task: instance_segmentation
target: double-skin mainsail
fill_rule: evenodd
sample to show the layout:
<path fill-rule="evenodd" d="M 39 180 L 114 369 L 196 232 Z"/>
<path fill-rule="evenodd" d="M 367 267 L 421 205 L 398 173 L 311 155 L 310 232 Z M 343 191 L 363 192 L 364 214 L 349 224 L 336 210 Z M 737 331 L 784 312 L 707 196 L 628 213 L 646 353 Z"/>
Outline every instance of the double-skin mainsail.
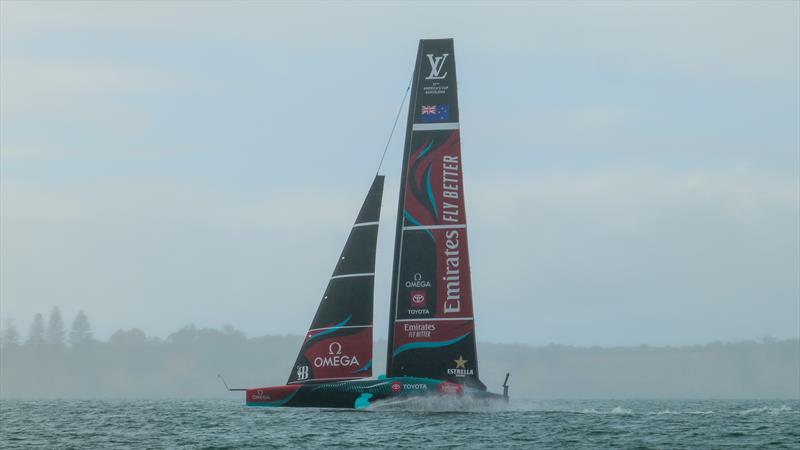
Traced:
<path fill-rule="evenodd" d="M 478 376 L 477 356 L 471 290 L 460 141 L 455 59 L 452 39 L 420 40 L 413 77 L 404 150 L 397 221 L 391 297 L 387 365 L 387 377 L 411 376 L 445 380 L 485 390 Z"/>

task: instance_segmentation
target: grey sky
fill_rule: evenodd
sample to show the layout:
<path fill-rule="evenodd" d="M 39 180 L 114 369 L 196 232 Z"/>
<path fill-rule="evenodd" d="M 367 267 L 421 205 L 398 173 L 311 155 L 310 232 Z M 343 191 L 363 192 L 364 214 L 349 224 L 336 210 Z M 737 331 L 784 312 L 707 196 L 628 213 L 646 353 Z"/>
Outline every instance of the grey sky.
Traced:
<path fill-rule="evenodd" d="M 455 37 L 477 335 L 482 341 L 596 345 L 690 343 L 800 334 L 800 4 L 793 2 L 443 4 L 135 2 L 38 3 L 0 2 L 0 312 L 25 331 L 33 314 L 59 304 L 68 319 L 85 308 L 100 338 L 123 326 L 162 336 L 187 323 L 215 327 L 230 323 L 251 335 L 304 332 L 371 179 L 410 74 L 418 38 Z M 376 335 L 385 335 L 392 238 L 403 133 L 394 139 L 384 165 L 387 177 L 376 293 Z"/>

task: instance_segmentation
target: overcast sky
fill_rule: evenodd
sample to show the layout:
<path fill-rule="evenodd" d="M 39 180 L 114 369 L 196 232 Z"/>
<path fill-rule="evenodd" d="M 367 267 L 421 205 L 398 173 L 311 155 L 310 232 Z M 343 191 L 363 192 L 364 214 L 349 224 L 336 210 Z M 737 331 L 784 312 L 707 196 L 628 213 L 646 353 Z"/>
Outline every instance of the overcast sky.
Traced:
<path fill-rule="evenodd" d="M 60 305 L 67 321 L 84 308 L 99 338 L 107 338 L 114 329 L 136 327 L 161 337 L 187 324 L 215 327 L 231 324 L 251 336 L 305 332 L 374 172 L 413 67 L 418 38 L 455 37 L 458 70 L 465 183 L 478 340 L 483 341 L 591 345 L 684 344 L 800 334 L 800 2 L 537 3 L 445 4 L 136 2 L 41 3 L 2 1 L 0 9 L 0 311 L 26 333 L 32 315 Z M 381 226 L 376 296 L 376 335 L 385 336 L 402 132 L 392 142 L 384 166 L 388 178 Z"/>

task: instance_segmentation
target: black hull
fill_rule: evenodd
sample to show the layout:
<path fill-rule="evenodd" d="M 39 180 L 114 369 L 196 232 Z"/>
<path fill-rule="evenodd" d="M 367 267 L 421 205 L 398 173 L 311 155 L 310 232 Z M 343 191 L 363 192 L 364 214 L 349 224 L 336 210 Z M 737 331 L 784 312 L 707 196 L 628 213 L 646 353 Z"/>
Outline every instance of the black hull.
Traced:
<path fill-rule="evenodd" d="M 440 380 L 410 377 L 397 377 L 375 380 L 359 380 L 331 383 L 300 384 L 252 389 L 247 389 L 247 406 L 285 407 L 348 408 L 361 409 L 382 400 L 400 400 L 418 397 L 443 398 L 462 398 L 492 404 L 509 401 L 507 397 L 481 390 L 468 388 L 461 385 Z"/>

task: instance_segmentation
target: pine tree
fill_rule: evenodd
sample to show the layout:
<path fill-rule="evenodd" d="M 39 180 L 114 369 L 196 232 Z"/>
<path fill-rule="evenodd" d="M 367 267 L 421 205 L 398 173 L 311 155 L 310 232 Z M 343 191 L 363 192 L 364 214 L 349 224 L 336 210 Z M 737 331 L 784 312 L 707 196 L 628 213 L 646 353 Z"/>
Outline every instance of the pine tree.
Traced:
<path fill-rule="evenodd" d="M 47 344 L 52 347 L 63 347 L 65 344 L 65 331 L 63 321 L 58 307 L 54 307 L 50 313 L 46 337 Z"/>
<path fill-rule="evenodd" d="M 88 319 L 83 310 L 80 310 L 73 321 L 69 335 L 69 342 L 72 347 L 75 347 L 88 344 L 92 339 L 93 337 Z"/>
<path fill-rule="evenodd" d="M 5 327 L 2 333 L 1 343 L 2 347 L 7 349 L 11 347 L 19 346 L 19 333 L 13 323 L 13 321 L 11 318 L 7 318 L 5 322 Z"/>
<path fill-rule="evenodd" d="M 26 344 L 30 345 L 34 347 L 39 347 L 43 346 L 44 342 L 45 329 L 43 317 L 41 313 L 36 313 L 30 327 L 29 334 Z"/>

